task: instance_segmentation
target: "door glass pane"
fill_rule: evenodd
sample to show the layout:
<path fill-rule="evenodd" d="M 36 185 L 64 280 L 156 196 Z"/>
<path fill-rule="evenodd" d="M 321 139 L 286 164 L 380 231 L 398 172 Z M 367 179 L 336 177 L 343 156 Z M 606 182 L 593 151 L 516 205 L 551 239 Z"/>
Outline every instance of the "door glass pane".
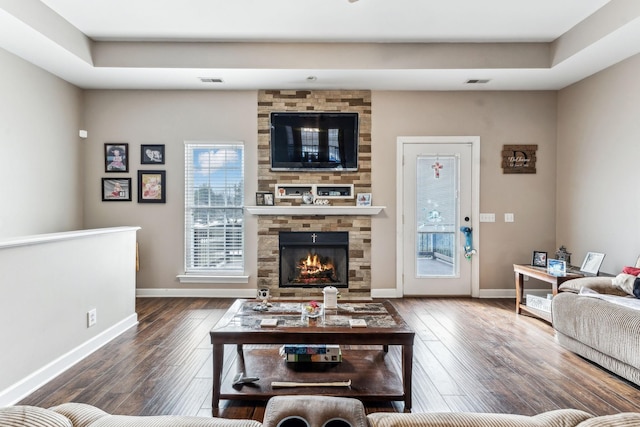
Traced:
<path fill-rule="evenodd" d="M 457 277 L 457 247 L 458 241 L 456 234 L 458 219 L 457 194 L 458 164 L 457 157 L 453 155 L 423 155 L 416 158 L 416 202 L 416 244 L 416 277 Z"/>

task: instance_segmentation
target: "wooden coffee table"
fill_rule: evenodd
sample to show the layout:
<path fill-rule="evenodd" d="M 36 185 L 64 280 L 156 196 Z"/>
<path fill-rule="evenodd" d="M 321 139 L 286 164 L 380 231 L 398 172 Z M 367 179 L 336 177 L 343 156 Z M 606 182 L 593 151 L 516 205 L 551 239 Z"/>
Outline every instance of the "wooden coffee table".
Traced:
<path fill-rule="evenodd" d="M 412 403 L 411 398 L 414 331 L 405 322 L 390 302 L 341 302 L 336 310 L 326 310 L 323 315 L 315 319 L 302 319 L 300 312 L 301 302 L 295 301 L 273 302 L 268 311 L 255 311 L 260 302 L 253 300 L 237 300 L 209 333 L 213 347 L 213 389 L 212 400 L 213 414 L 217 416 L 220 399 L 261 400 L 277 395 L 296 394 L 314 394 L 353 397 L 363 400 L 404 400 L 404 412 L 410 412 Z M 343 360 L 339 363 L 329 364 L 308 364 L 286 363 L 279 353 L 281 344 L 341 344 Z M 305 383 L 352 381 L 350 387 L 330 387 L 306 386 L 291 388 L 272 388 L 273 381 L 288 381 Z M 233 378 L 237 372 L 260 378 L 256 383 L 233 387 Z M 390 346 L 401 346 L 401 367 L 394 363 L 394 358 L 386 356 Z M 368 327 L 349 327 L 349 319 L 365 319 Z M 262 319 L 277 319 L 278 324 L 274 327 L 261 326 Z M 225 345 L 236 345 L 237 354 L 225 356 Z M 235 366 L 224 367 L 225 358 L 229 362 L 233 361 Z"/>

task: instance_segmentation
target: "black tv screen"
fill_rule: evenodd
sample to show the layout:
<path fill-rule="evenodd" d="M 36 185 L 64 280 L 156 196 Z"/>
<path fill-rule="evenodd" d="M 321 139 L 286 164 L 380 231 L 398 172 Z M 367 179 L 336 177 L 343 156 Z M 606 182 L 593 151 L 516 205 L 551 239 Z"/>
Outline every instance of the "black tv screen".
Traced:
<path fill-rule="evenodd" d="M 271 169 L 275 171 L 308 171 L 335 170 L 354 171 L 358 169 L 358 113 L 318 112 L 273 112 L 270 117 L 271 123 Z"/>

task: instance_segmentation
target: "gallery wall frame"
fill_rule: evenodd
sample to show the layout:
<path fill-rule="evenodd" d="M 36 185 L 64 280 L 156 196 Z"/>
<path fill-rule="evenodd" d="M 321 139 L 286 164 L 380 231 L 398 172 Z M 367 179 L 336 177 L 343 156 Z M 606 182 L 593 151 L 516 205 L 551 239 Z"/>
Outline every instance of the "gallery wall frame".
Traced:
<path fill-rule="evenodd" d="M 104 146 L 105 172 L 118 172 L 125 173 L 129 171 L 129 147 L 128 143 L 105 143 Z"/>
<path fill-rule="evenodd" d="M 131 178 L 102 178 L 102 201 L 132 201 L 131 190 Z"/>
<path fill-rule="evenodd" d="M 141 145 L 141 164 L 165 164 L 165 144 L 147 144 L 145 145 Z"/>
<path fill-rule="evenodd" d="M 166 203 L 166 171 L 138 170 L 138 203 Z"/>

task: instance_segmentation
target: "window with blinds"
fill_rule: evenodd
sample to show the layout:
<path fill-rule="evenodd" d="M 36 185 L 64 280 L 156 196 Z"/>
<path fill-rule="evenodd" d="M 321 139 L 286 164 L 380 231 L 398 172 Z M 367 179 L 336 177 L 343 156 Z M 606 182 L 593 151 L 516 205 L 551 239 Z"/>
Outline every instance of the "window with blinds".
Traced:
<path fill-rule="evenodd" d="M 244 225 L 243 221 L 244 201 L 244 145 L 236 143 L 194 143 L 186 142 L 185 147 L 185 272 L 201 274 L 240 274 L 244 272 Z"/>

